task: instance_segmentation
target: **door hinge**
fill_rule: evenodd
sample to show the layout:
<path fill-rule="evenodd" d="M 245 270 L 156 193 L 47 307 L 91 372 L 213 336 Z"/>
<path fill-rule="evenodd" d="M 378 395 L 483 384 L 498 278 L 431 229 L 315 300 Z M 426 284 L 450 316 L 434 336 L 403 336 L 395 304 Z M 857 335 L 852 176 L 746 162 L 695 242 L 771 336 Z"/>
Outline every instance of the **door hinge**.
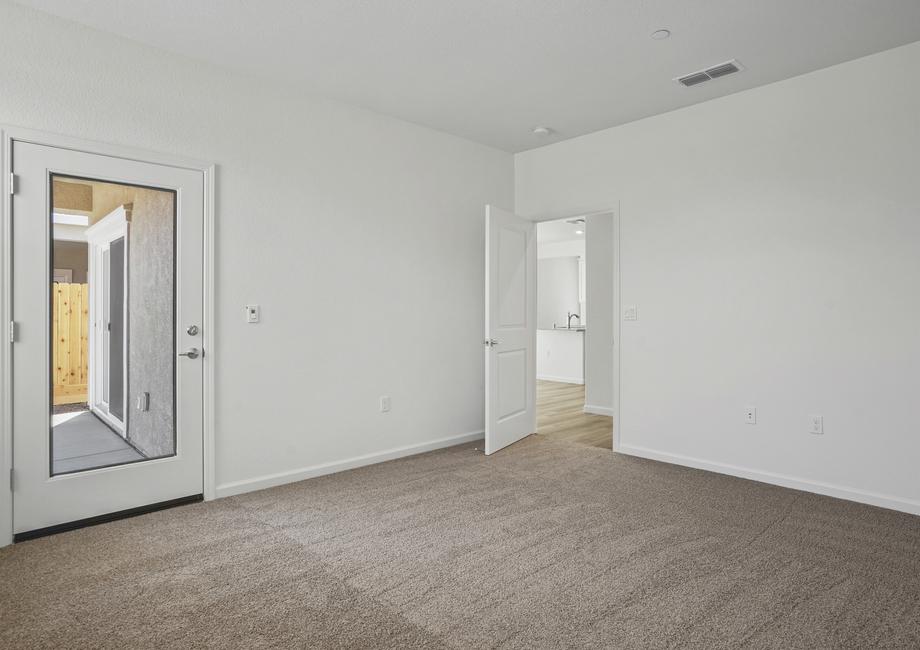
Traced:
<path fill-rule="evenodd" d="M 11 320 L 9 324 L 9 342 L 13 344 L 16 340 L 17 326 L 16 322 Z"/>
<path fill-rule="evenodd" d="M 9 486 L 11 493 L 14 489 L 14 469 L 10 467 L 9 476 Z"/>
<path fill-rule="evenodd" d="M 10 195 L 14 195 L 16 190 L 16 182 L 17 178 L 14 173 L 10 172 L 9 179 L 9 191 Z"/>

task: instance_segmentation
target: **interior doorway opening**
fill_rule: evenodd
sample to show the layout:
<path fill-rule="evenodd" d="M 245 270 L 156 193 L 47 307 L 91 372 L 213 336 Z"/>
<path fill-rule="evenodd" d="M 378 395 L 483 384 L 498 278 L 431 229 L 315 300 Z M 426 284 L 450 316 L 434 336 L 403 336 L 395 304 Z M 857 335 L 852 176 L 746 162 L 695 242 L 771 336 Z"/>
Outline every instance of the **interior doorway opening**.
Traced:
<path fill-rule="evenodd" d="M 526 218 L 492 205 L 485 206 L 485 313 L 484 326 L 485 372 L 485 455 L 491 455 L 532 434 L 575 436 L 610 449 L 617 449 L 617 420 L 619 357 L 614 342 L 619 333 L 618 310 L 617 214 L 611 210 L 558 220 Z M 544 418 L 543 426 L 538 428 L 538 378 L 558 386 L 544 384 L 541 393 L 544 416 L 554 415 L 555 423 Z M 538 283 L 538 230 L 543 232 L 543 278 Z M 567 347 L 568 355 L 554 354 L 545 347 L 551 344 Z M 541 284 L 545 295 L 542 308 L 538 307 L 538 291 Z M 596 427 L 597 433 L 587 433 L 584 428 Z M 541 334 L 541 348 L 538 355 L 538 330 Z M 554 431 L 554 424 L 564 427 Z"/>
<path fill-rule="evenodd" d="M 613 447 L 613 285 L 614 279 L 613 212 L 537 222 L 537 272 L 536 385 L 537 435 L 608 449 Z"/>

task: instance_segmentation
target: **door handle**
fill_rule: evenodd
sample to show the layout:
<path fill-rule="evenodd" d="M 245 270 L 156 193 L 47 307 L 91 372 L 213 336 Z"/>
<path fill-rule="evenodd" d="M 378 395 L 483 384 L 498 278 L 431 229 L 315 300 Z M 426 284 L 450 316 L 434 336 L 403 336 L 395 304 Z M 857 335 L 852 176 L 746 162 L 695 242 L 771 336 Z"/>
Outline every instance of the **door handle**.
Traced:
<path fill-rule="evenodd" d="M 493 347 L 499 344 L 499 341 L 496 339 L 490 339 L 492 338 L 484 340 L 484 345 L 488 346 L 489 347 Z"/>
<path fill-rule="evenodd" d="M 184 352 L 177 355 L 186 357 L 190 359 L 196 359 L 200 356 L 204 356 L 204 351 L 194 347 Z"/>

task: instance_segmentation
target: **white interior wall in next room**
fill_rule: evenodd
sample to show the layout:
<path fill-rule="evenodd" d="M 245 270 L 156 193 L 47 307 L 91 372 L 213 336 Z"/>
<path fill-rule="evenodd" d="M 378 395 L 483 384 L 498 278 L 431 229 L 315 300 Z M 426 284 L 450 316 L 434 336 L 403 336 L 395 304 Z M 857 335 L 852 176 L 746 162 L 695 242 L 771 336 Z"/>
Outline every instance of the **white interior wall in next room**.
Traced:
<path fill-rule="evenodd" d="M 209 352 L 216 365 L 216 472 L 219 495 L 237 492 L 374 459 L 393 450 L 419 449 L 483 429 L 483 205 L 490 203 L 513 209 L 513 159 L 509 154 L 397 120 L 302 95 L 294 87 L 252 79 L 79 26 L 0 0 L 0 61 L 0 122 L 217 163 L 216 231 L 218 348 Z M 243 304 L 260 303 L 263 321 L 255 326 L 245 323 Z M 378 413 L 381 395 L 392 397 L 392 412 Z"/>
<path fill-rule="evenodd" d="M 911 82 L 920 66 L 920 42 L 817 72 L 516 155 L 516 209 L 519 214 L 544 218 L 602 210 L 620 202 L 620 277 L 623 307 L 638 306 L 638 321 L 622 321 L 619 442 L 621 451 L 742 475 L 920 513 L 920 481 L 917 477 L 920 437 L 914 408 L 920 391 L 920 290 L 920 86 Z M 809 434 L 811 414 L 824 416 L 824 435 Z M 744 424 L 745 407 L 757 407 L 756 425 Z"/>
<path fill-rule="evenodd" d="M 567 313 L 578 313 L 579 319 L 573 319 L 573 325 L 578 326 L 587 322 L 586 303 L 580 302 L 580 266 L 585 257 L 586 243 L 583 235 L 570 239 L 539 241 L 545 234 L 545 227 L 557 224 L 537 223 L 538 243 L 537 247 L 538 269 L 536 352 L 536 375 L 539 380 L 581 384 L 585 382 L 584 354 L 585 334 L 581 332 L 556 331 L 555 327 L 567 327 Z M 576 226 L 567 225 L 573 232 Z"/>

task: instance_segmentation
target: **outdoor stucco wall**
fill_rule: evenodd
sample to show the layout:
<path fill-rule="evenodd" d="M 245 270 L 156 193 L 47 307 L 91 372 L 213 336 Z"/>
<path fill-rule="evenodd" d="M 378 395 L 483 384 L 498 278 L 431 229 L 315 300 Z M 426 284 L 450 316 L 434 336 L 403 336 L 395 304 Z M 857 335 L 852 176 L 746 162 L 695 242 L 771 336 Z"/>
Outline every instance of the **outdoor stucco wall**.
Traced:
<path fill-rule="evenodd" d="M 128 381 L 128 440 L 150 458 L 173 454 L 175 425 L 174 408 L 174 194 L 166 191 L 137 189 L 129 226 L 129 247 L 128 300 L 129 304 Z M 138 396 L 145 392 L 149 393 L 149 411 L 138 410 Z"/>

